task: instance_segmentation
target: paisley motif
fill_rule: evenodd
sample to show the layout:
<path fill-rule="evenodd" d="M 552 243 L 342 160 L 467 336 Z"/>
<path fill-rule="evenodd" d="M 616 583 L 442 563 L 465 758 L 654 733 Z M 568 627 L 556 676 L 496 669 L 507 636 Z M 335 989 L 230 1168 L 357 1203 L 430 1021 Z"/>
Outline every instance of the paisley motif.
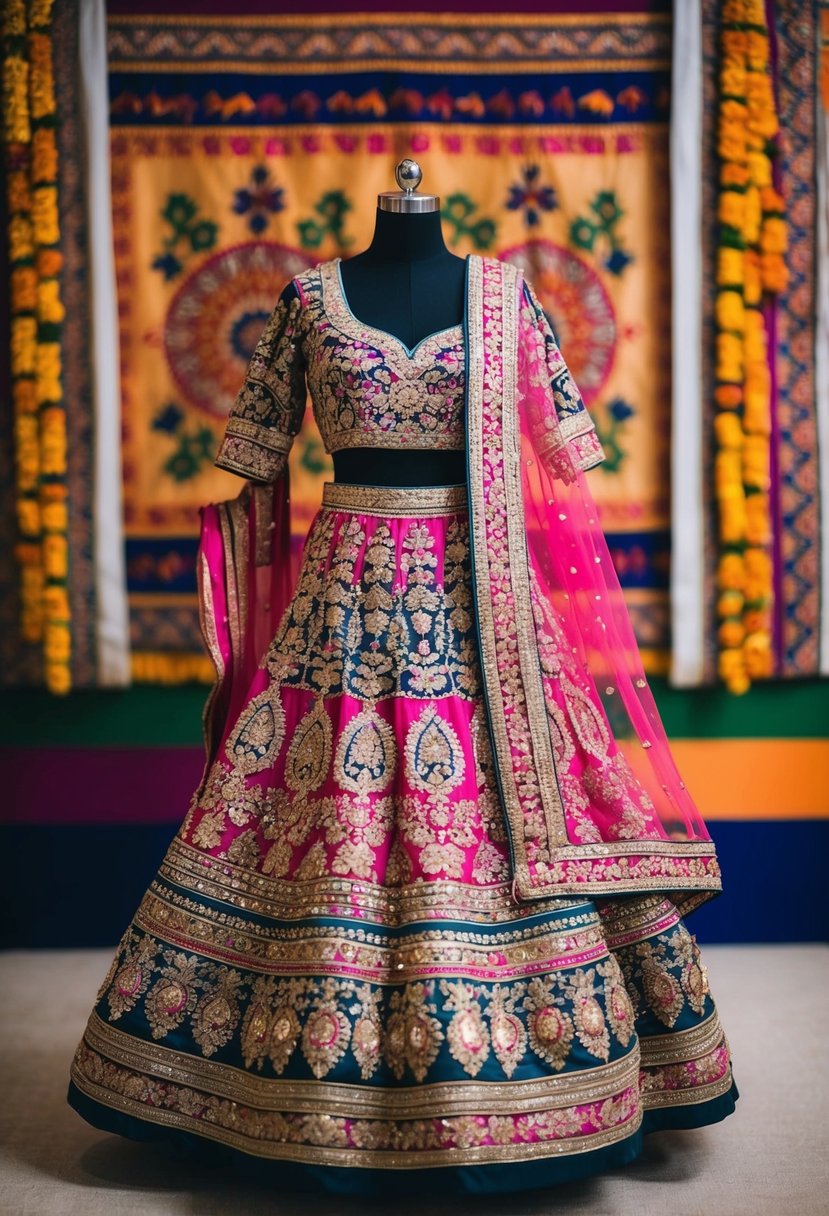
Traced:
<path fill-rule="evenodd" d="M 318 699 L 313 707 L 299 722 L 287 753 L 285 767 L 285 781 L 290 790 L 305 796 L 317 789 L 324 783 L 331 762 L 332 744 L 332 726 L 323 699 Z"/>
<path fill-rule="evenodd" d="M 392 729 L 379 715 L 374 708 L 368 708 L 356 715 L 344 728 L 340 737 L 335 758 L 335 776 L 343 788 L 358 794 L 382 791 L 390 784 L 396 771 L 397 759 L 396 746 Z"/>
<path fill-rule="evenodd" d="M 291 1005 L 285 1004 L 278 1007 L 274 1013 L 268 1032 L 268 1052 L 274 1070 L 278 1075 L 282 1073 L 295 1049 L 301 1032 L 300 1020 Z"/>
<path fill-rule="evenodd" d="M 428 705 L 411 725 L 407 733 L 405 748 L 407 777 L 413 787 L 427 793 L 448 793 L 462 782 L 465 772 L 465 759 L 460 741 L 453 727 L 441 717 L 434 705 Z"/>
<path fill-rule="evenodd" d="M 528 1017 L 528 1024 L 531 1046 L 538 1056 L 551 1066 L 556 1072 L 563 1068 L 569 1052 L 574 1033 L 573 1020 L 554 1005 L 546 1005 L 532 1011 Z"/>
<path fill-rule="evenodd" d="M 241 1050 L 246 1069 L 255 1066 L 260 1071 L 268 1052 L 268 1034 L 270 1027 L 270 1012 L 268 1006 L 260 999 L 253 999 L 247 1010 L 242 1026 L 241 1035 Z"/>
<path fill-rule="evenodd" d="M 600 711 L 588 694 L 562 675 L 559 681 L 567 712 L 576 735 L 584 750 L 599 760 L 603 760 L 607 757 L 610 746 L 610 736 L 608 726 Z"/>
<path fill-rule="evenodd" d="M 198 959 L 193 954 L 188 958 L 184 955 L 168 951 L 163 955 L 168 965 L 162 969 L 161 977 L 155 983 L 147 996 L 144 1007 L 147 1020 L 150 1026 L 153 1039 L 160 1039 L 179 1026 L 195 1007 L 201 982 L 197 977 Z"/>
<path fill-rule="evenodd" d="M 317 1078 L 321 1078 L 333 1068 L 348 1048 L 351 1032 L 350 1024 L 346 1015 L 331 1003 L 327 1002 L 323 1005 L 310 1013 L 302 1030 L 302 1051 L 312 1071 Z"/>
<path fill-rule="evenodd" d="M 193 1037 L 205 1056 L 209 1057 L 230 1041 L 239 1022 L 239 1007 L 236 997 L 237 990 L 241 982 L 241 974 L 232 970 L 222 972 L 219 988 L 207 991 L 199 1002 L 193 1016 Z"/>
<path fill-rule="evenodd" d="M 673 1027 L 682 1009 L 684 1001 L 680 985 L 672 974 L 652 955 L 642 960 L 641 967 L 644 990 L 651 1009 L 666 1026 Z"/>
<path fill-rule="evenodd" d="M 353 1026 L 351 1048 L 360 1068 L 361 1077 L 367 1081 L 374 1073 L 380 1063 L 382 1043 L 382 1028 L 380 1022 L 376 1018 L 364 1015 L 359 1018 Z"/>
<path fill-rule="evenodd" d="M 482 1068 L 490 1054 L 490 1033 L 485 1024 L 480 1010 L 477 1004 L 470 1004 L 468 1007 L 456 1013 L 449 1024 L 447 1035 L 451 1055 L 458 1061 L 470 1076 L 475 1077 Z"/>
<path fill-rule="evenodd" d="M 244 717 L 238 720 L 225 743 L 225 753 L 236 770 L 245 774 L 258 772 L 267 768 L 278 752 L 284 738 L 285 728 L 285 714 L 281 702 L 279 685 L 274 681 L 269 687 L 252 699 L 246 707 Z"/>
<path fill-rule="evenodd" d="M 605 1011 L 610 1028 L 622 1047 L 626 1047 L 634 1032 L 635 1012 L 625 984 L 621 969 L 614 955 L 610 954 L 606 962 L 597 965 L 597 972 L 605 979 Z"/>
<path fill-rule="evenodd" d="M 604 1060 L 609 1058 L 610 1046 L 609 1035 L 605 1015 L 599 1002 L 595 996 L 587 996 L 582 999 L 577 999 L 574 1005 L 574 1015 L 577 1037 L 588 1052 Z"/>

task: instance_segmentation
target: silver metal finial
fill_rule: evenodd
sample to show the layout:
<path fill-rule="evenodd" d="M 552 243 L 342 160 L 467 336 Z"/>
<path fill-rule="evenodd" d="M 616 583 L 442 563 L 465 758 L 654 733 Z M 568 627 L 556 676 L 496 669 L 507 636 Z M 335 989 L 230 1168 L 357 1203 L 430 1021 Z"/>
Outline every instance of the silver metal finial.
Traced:
<path fill-rule="evenodd" d="M 408 192 L 417 191 L 423 176 L 420 165 L 414 160 L 407 158 L 397 164 L 395 175 L 399 188 Z"/>
<path fill-rule="evenodd" d="M 410 158 L 405 158 L 396 166 L 395 175 L 400 190 L 379 193 L 377 202 L 379 209 L 390 212 L 423 213 L 439 210 L 441 200 L 435 195 L 418 193 L 423 174 L 420 165 Z"/>

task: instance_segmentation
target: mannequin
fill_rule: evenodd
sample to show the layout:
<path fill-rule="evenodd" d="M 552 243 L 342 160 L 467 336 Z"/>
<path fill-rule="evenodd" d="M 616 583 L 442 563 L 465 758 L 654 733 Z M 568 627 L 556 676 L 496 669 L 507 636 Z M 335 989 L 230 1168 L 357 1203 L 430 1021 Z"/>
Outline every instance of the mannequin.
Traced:
<path fill-rule="evenodd" d="M 390 333 L 411 349 L 428 336 L 463 323 L 466 260 L 448 251 L 442 234 L 438 196 L 414 192 L 423 175 L 414 161 L 403 160 L 398 167 L 397 179 L 403 190 L 379 194 L 375 228 L 370 247 L 341 263 L 341 276 L 350 309 L 360 321 Z M 333 455 L 336 482 L 390 486 L 429 486 L 464 483 L 466 476 L 465 455 L 462 451 L 349 448 Z"/>

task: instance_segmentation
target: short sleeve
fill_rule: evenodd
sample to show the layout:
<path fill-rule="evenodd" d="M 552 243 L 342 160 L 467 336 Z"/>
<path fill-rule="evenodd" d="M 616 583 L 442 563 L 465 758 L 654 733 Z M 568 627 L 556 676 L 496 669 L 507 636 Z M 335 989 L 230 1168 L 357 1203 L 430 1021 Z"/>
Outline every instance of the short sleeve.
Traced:
<path fill-rule="evenodd" d="M 283 291 L 260 337 L 249 363 L 245 380 L 231 409 L 215 462 L 216 466 L 255 481 L 269 483 L 275 481 L 283 471 L 292 442 L 301 427 L 306 401 L 305 367 L 299 326 L 302 303 L 293 280 Z"/>
<path fill-rule="evenodd" d="M 548 407 L 536 421 L 534 438 L 539 454 L 554 474 L 566 482 L 572 481 L 577 474 L 601 463 L 606 457 L 596 432 L 594 423 L 559 348 L 549 319 L 530 284 L 524 280 L 522 306 L 526 311 L 539 348 L 539 363 L 543 363 L 549 388 Z"/>

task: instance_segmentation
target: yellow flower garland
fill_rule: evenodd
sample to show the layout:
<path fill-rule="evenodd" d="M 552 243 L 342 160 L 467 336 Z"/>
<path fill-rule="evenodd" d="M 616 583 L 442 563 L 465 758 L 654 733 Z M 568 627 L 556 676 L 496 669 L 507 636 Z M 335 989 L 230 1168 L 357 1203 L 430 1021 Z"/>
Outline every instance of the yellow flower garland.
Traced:
<path fill-rule="evenodd" d="M 788 280 L 785 264 L 786 235 L 782 199 L 773 189 L 770 141 L 777 134 L 778 126 L 769 67 L 769 37 L 763 0 L 723 0 L 719 43 L 721 51 L 718 147 L 720 166 L 717 214 L 720 224 L 715 311 L 716 339 L 715 492 L 718 506 L 720 555 L 717 568 L 719 675 L 733 693 L 745 693 L 752 680 L 774 674 L 772 639 L 773 573 L 770 551 L 772 532 L 769 502 L 770 470 L 771 392 L 766 331 L 762 310 L 763 293 L 782 290 Z"/>
<path fill-rule="evenodd" d="M 18 526 L 20 538 L 15 551 L 21 570 L 21 632 L 24 640 L 42 644 L 46 685 L 55 693 L 65 693 L 71 686 L 71 617 L 68 587 L 67 433 L 62 384 L 60 326 L 65 316 L 60 291 L 61 258 L 58 195 L 58 155 L 55 131 L 56 115 L 51 23 L 53 0 L 5 0 L 3 24 L 4 58 L 3 123 L 6 148 L 11 319 L 11 360 Z"/>

